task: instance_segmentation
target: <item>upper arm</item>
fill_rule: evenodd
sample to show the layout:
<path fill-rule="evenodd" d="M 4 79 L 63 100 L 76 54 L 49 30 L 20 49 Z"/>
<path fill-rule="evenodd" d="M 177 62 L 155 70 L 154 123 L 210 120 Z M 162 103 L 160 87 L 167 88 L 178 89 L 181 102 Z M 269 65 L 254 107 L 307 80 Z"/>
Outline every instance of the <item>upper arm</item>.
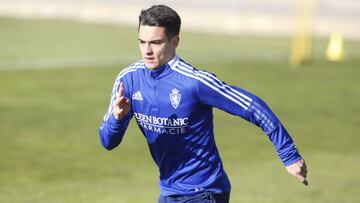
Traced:
<path fill-rule="evenodd" d="M 198 76 L 198 93 L 200 100 L 203 104 L 209 105 L 220 109 L 232 114 L 240 116 L 246 119 L 248 112 L 248 110 L 252 104 L 253 100 L 253 95 L 244 90 L 240 88 L 229 85 L 224 82 L 220 80 L 214 75 L 208 72 L 202 71 Z"/>

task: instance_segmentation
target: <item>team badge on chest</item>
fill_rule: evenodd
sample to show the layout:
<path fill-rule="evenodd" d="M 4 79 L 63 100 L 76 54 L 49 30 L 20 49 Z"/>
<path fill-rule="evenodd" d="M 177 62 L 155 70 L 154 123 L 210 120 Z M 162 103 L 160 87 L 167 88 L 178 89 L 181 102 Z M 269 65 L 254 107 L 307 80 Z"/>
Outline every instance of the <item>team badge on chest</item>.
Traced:
<path fill-rule="evenodd" d="M 169 94 L 171 103 L 172 105 L 175 109 L 179 106 L 181 99 L 181 94 L 180 94 L 178 89 L 175 88 L 171 90 L 173 91 Z"/>

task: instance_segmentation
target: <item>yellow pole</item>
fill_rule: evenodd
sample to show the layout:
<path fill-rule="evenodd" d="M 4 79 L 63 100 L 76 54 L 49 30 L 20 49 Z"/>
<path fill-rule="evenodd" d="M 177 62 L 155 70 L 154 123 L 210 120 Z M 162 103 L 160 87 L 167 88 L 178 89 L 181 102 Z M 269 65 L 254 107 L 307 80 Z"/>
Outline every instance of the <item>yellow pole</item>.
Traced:
<path fill-rule="evenodd" d="M 313 15 L 315 4 L 315 0 L 295 0 L 295 29 L 293 35 L 292 49 L 290 59 L 290 65 L 297 66 L 303 64 L 311 60 L 312 42 L 312 23 Z"/>

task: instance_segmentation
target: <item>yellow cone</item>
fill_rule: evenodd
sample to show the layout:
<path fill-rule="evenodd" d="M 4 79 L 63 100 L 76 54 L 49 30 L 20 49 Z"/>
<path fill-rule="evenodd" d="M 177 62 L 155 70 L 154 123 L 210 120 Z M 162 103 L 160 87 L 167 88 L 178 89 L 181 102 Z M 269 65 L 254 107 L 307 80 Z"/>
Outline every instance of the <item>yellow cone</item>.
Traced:
<path fill-rule="evenodd" d="M 329 42 L 326 53 L 328 60 L 333 61 L 343 61 L 345 58 L 344 41 L 342 35 L 339 33 L 334 33 L 332 34 L 331 34 Z"/>

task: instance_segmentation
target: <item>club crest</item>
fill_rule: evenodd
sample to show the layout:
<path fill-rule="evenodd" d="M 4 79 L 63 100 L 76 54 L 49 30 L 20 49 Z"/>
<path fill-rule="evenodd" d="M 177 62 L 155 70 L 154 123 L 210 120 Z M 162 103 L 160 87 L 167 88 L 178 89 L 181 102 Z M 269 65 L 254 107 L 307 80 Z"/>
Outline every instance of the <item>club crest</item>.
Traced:
<path fill-rule="evenodd" d="M 170 94 L 170 100 L 172 105 L 175 109 L 179 106 L 181 99 L 181 94 L 180 94 L 178 89 L 174 88 Z"/>

